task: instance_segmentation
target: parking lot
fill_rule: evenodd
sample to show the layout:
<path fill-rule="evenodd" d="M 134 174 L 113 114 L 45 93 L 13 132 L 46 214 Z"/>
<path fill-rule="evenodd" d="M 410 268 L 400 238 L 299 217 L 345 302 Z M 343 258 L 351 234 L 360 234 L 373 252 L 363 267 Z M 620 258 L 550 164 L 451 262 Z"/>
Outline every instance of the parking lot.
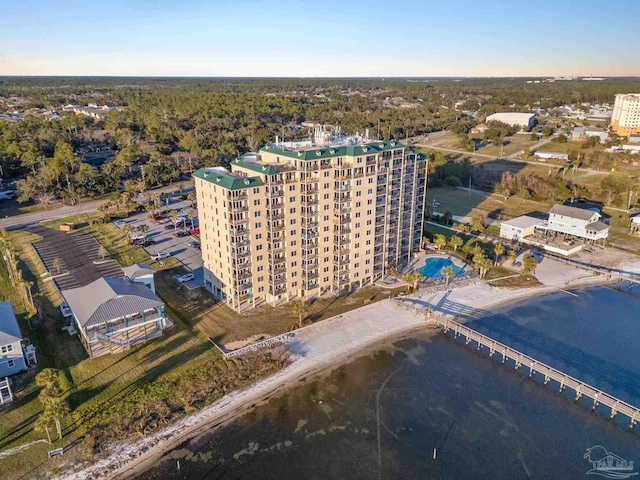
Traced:
<path fill-rule="evenodd" d="M 200 240 L 197 236 L 173 237 L 174 229 L 166 230 L 165 226 L 171 223 L 157 225 L 157 221 L 147 220 L 148 212 L 134 213 L 128 218 L 117 222 L 120 229 L 129 224 L 135 228 L 143 224 L 149 226 L 145 236 L 154 243 L 143 248 L 152 256 L 160 252 L 166 252 L 179 261 L 194 274 L 194 279 L 183 284 L 190 289 L 204 286 L 203 265 L 200 249 L 188 246 L 189 242 Z M 177 199 L 171 199 L 170 203 L 165 209 L 176 210 L 182 215 L 187 216 L 191 206 L 190 202 Z M 198 224 L 197 219 L 194 219 L 195 228 Z"/>

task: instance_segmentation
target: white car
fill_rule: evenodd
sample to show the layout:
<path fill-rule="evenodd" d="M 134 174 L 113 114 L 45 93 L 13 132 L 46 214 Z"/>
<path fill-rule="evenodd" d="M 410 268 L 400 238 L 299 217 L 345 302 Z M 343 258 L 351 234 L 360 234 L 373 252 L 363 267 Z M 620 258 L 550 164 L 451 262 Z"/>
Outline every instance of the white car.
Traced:
<path fill-rule="evenodd" d="M 118 220 L 112 223 L 116 226 L 120 228 L 121 228 L 129 222 L 126 220 Z"/>
<path fill-rule="evenodd" d="M 180 283 L 184 283 L 189 281 L 194 280 L 195 277 L 193 273 L 189 273 L 181 276 L 176 280 Z"/>
<path fill-rule="evenodd" d="M 159 252 L 151 256 L 152 259 L 157 261 L 163 259 L 168 258 L 172 255 L 168 252 Z"/>
<path fill-rule="evenodd" d="M 65 318 L 71 317 L 72 315 L 72 311 L 68 305 L 67 303 L 62 303 L 59 308 L 62 314 Z"/>

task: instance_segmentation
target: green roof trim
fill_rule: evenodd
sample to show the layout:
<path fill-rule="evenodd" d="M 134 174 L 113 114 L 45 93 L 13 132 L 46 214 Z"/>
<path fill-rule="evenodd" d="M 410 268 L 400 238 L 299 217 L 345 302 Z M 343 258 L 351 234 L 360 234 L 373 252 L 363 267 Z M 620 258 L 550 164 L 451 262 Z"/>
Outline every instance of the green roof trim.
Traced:
<path fill-rule="evenodd" d="M 226 174 L 218 170 L 203 168 L 193 173 L 192 176 L 222 187 L 229 190 L 235 190 L 256 187 L 264 185 L 264 184 L 260 177 L 236 177 L 231 174 L 232 173 Z"/>
<path fill-rule="evenodd" d="M 407 148 L 401 141 L 392 140 L 390 141 L 377 141 L 362 145 L 354 146 L 324 147 L 315 149 L 296 151 L 285 150 L 274 145 L 267 146 L 260 149 L 261 152 L 267 152 L 307 161 L 311 160 L 331 158 L 341 156 L 364 156 L 379 153 L 384 151 Z"/>
<path fill-rule="evenodd" d="M 267 164 L 260 164 L 253 162 L 248 162 L 243 160 L 243 155 L 237 159 L 231 162 L 232 165 L 236 165 L 240 167 L 249 169 L 258 173 L 269 175 L 273 175 L 278 173 L 277 168 L 274 166 Z"/>

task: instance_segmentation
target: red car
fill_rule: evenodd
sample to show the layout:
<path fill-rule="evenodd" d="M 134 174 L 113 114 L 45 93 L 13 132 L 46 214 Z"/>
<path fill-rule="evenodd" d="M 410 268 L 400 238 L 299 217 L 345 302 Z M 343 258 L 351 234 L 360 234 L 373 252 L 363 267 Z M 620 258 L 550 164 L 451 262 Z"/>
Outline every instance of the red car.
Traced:
<path fill-rule="evenodd" d="M 154 215 L 153 218 L 154 221 L 158 221 L 164 219 L 164 216 L 160 215 Z"/>
<path fill-rule="evenodd" d="M 198 226 L 197 228 L 194 229 L 189 232 L 191 236 L 192 235 L 198 235 L 200 234 L 200 230 Z"/>

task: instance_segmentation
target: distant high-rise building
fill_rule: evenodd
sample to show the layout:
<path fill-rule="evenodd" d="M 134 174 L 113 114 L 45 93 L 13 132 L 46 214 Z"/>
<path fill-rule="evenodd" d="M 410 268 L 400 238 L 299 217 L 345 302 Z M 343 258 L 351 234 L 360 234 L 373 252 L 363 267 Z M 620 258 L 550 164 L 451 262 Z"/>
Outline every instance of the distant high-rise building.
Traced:
<path fill-rule="evenodd" d="M 610 126 L 617 135 L 624 136 L 628 136 L 640 133 L 640 94 L 617 94 L 615 98 L 615 102 L 612 116 Z"/>
<path fill-rule="evenodd" d="M 239 312 L 265 302 L 274 305 L 293 299 L 304 299 L 328 292 L 336 294 L 369 284 L 383 277 L 390 267 L 404 266 L 420 248 L 423 228 L 426 185 L 426 157 L 398 141 L 374 141 L 361 137 L 328 137 L 323 131 L 316 131 L 315 141 L 278 143 L 264 147 L 257 153 L 248 153 L 231 162 L 231 171 L 221 167 L 203 168 L 194 173 L 199 215 L 205 287 Z"/>

